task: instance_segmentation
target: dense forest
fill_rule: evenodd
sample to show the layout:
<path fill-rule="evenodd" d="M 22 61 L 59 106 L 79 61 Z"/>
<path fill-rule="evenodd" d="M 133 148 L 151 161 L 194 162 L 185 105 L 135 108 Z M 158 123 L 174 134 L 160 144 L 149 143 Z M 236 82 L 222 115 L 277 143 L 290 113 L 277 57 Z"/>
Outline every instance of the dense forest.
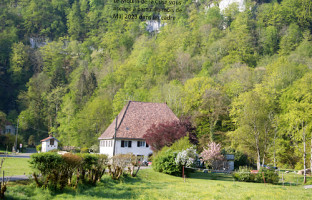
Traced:
<path fill-rule="evenodd" d="M 199 139 L 199 146 L 203 146 L 210 141 L 221 143 L 223 147 L 238 150 L 260 162 L 276 164 L 280 166 L 301 168 L 303 164 L 304 148 L 309 149 L 312 138 L 311 132 L 312 124 L 312 2 L 305 0 L 246 0 L 245 11 L 240 11 L 237 4 L 232 4 L 222 11 L 218 8 L 218 0 L 182 0 L 181 12 L 175 14 L 176 19 L 167 21 L 160 31 L 147 32 L 147 21 L 113 19 L 109 8 L 110 4 L 109 0 L 0 0 L 0 122 L 2 127 L 7 121 L 16 124 L 19 118 L 19 133 L 26 144 L 32 137 L 37 143 L 51 132 L 60 139 L 64 145 L 88 147 L 98 143 L 97 139 L 100 135 L 129 100 L 152 102 L 166 102 L 177 116 L 190 118 Z"/>

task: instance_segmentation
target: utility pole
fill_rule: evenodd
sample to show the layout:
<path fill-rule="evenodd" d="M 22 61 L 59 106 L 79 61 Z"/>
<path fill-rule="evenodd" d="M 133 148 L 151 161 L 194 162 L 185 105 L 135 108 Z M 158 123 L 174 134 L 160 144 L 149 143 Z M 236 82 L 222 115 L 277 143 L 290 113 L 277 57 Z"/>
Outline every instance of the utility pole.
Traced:
<path fill-rule="evenodd" d="M 114 141 L 113 152 L 113 156 L 115 156 L 116 142 L 116 137 L 117 129 L 118 115 L 116 117 L 115 133 L 114 134 Z"/>

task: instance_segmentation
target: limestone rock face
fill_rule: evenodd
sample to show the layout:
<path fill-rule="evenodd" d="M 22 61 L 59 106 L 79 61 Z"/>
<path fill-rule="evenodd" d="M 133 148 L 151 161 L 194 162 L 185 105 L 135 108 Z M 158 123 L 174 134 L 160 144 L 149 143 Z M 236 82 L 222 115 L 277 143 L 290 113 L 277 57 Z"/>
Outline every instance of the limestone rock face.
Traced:
<path fill-rule="evenodd" d="M 219 7 L 222 12 L 225 8 L 227 8 L 230 4 L 234 3 L 237 3 L 238 5 L 239 11 L 241 12 L 245 10 L 245 7 L 244 0 L 223 0 L 219 3 Z"/>
<path fill-rule="evenodd" d="M 146 30 L 150 32 L 157 32 L 159 31 L 161 27 L 162 27 L 167 23 L 161 23 L 161 21 L 159 20 L 150 20 L 146 22 L 147 26 L 146 25 Z"/>

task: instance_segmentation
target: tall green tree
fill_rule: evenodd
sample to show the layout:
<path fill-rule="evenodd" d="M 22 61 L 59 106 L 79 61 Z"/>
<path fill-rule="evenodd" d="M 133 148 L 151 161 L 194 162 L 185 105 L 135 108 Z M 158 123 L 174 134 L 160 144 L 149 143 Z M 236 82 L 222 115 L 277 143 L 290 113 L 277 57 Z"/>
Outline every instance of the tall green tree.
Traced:
<path fill-rule="evenodd" d="M 259 85 L 253 90 L 242 94 L 232 102 L 232 108 L 230 114 L 234 123 L 236 124 L 237 129 L 229 134 L 232 139 L 233 144 L 246 151 L 252 156 L 256 158 L 257 162 L 257 168 L 259 171 L 260 167 L 261 158 L 264 158 L 270 138 L 271 131 L 272 111 L 272 100 L 263 87 Z"/>
<path fill-rule="evenodd" d="M 293 135 L 292 139 L 296 142 L 302 142 L 303 148 L 303 152 L 302 150 L 303 155 L 304 171 L 304 183 L 306 183 L 306 164 L 307 162 L 306 157 L 307 153 L 306 148 L 306 142 L 309 137 L 312 143 L 312 137 L 310 133 L 312 126 L 312 73 L 308 73 L 303 77 L 295 82 L 293 85 L 288 88 L 286 92 L 282 96 L 281 101 L 282 111 L 283 109 L 282 115 L 283 119 L 288 123 L 284 124 L 286 127 L 287 133 Z"/>

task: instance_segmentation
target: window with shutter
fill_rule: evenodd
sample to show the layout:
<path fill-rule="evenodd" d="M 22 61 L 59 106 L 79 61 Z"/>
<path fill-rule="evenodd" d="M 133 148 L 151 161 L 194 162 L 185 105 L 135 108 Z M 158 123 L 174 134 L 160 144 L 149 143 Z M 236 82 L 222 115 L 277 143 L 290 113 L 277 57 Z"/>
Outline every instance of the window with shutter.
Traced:
<path fill-rule="evenodd" d="M 128 147 L 131 148 L 132 141 L 128 141 Z"/>
<path fill-rule="evenodd" d="M 125 147 L 125 143 L 124 145 L 125 141 L 122 140 L 121 143 L 121 147 Z"/>

